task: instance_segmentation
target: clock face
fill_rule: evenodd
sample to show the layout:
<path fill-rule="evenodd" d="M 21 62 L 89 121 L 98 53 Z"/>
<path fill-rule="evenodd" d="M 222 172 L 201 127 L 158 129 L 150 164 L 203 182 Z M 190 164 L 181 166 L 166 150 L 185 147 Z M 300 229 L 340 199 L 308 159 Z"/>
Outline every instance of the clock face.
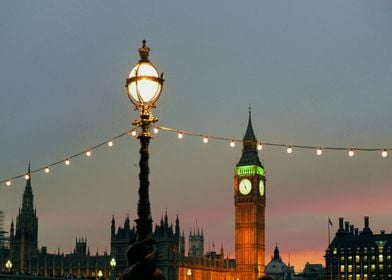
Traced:
<path fill-rule="evenodd" d="M 239 190 L 242 195 L 246 195 L 250 193 L 252 188 L 252 185 L 250 180 L 248 179 L 242 179 L 240 182 L 239 186 Z"/>
<path fill-rule="evenodd" d="M 260 180 L 259 183 L 259 190 L 260 196 L 264 196 L 265 190 L 265 188 L 263 180 Z"/>

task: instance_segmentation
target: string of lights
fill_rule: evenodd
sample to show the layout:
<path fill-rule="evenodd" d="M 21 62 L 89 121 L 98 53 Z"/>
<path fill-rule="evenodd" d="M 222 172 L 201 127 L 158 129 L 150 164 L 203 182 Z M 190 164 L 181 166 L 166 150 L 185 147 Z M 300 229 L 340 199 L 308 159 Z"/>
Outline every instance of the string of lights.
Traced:
<path fill-rule="evenodd" d="M 111 148 L 114 144 L 114 141 L 128 134 L 129 132 L 130 131 L 126 131 L 116 136 L 112 137 L 108 140 L 104 142 L 100 143 L 82 151 L 77 153 L 75 153 L 58 161 L 48 164 L 42 166 L 36 169 L 32 170 L 31 169 L 29 173 L 22 173 L 16 176 L 5 179 L 0 180 L 0 184 L 4 184 L 3 183 L 7 186 L 11 186 L 12 182 L 13 181 L 20 178 L 24 177 L 27 181 L 30 178 L 31 174 L 36 173 L 43 171 L 47 174 L 50 173 L 50 168 L 57 165 L 61 164 L 65 164 L 66 166 L 70 166 L 71 159 L 84 155 L 88 157 L 92 156 L 92 151 L 106 145 Z"/>
<path fill-rule="evenodd" d="M 291 145 L 289 144 L 266 142 L 260 142 L 256 145 L 258 150 L 262 150 L 264 146 L 268 146 L 281 147 L 286 148 L 287 153 L 292 154 L 294 148 L 301 149 L 307 149 L 314 150 L 318 156 L 322 155 L 324 150 L 347 151 L 349 157 L 353 157 L 356 151 L 373 152 L 380 152 L 380 155 L 384 158 L 388 156 L 388 151 L 392 151 L 392 148 L 374 148 L 352 147 L 345 147 L 323 146 L 295 145 L 295 144 Z M 181 130 L 183 129 L 172 128 L 154 125 L 154 131 L 156 134 L 160 130 L 172 132 L 177 133 L 178 139 L 182 139 L 186 135 L 202 137 L 204 143 L 208 143 L 209 139 L 223 140 L 228 142 L 231 147 L 235 147 L 236 143 L 242 143 L 243 141 L 238 139 L 221 137 L 206 134 L 202 134 L 191 131 Z"/>
<path fill-rule="evenodd" d="M 131 129 L 126 131 L 103 142 L 73 154 L 60 160 L 49 164 L 44 165 L 36 169 L 30 171 L 30 173 L 22 173 L 16 176 L 0 180 L 0 184 L 5 184 L 6 186 L 10 186 L 14 180 L 24 177 L 27 181 L 30 178 L 31 174 L 43 171 L 47 174 L 49 173 L 51 167 L 61 164 L 70 165 L 71 159 L 84 155 L 88 157 L 92 156 L 92 151 L 105 145 L 111 148 L 114 144 L 114 141 L 126 135 L 137 136 L 137 130 L 135 126 Z M 353 157 L 356 152 L 379 152 L 382 158 L 386 158 L 388 156 L 388 152 L 392 150 L 392 148 L 382 148 L 378 147 L 374 148 L 352 147 L 317 146 L 300 145 L 266 142 L 260 142 L 257 144 L 257 148 L 260 152 L 265 146 L 280 147 L 285 148 L 288 154 L 292 154 L 295 149 L 301 149 L 314 150 L 317 156 L 321 156 L 325 150 L 346 151 L 349 157 Z M 244 141 L 239 139 L 222 137 L 175 128 L 153 125 L 153 130 L 156 135 L 160 130 L 169 132 L 176 133 L 179 140 L 183 139 L 185 135 L 196 137 L 200 137 L 206 145 L 210 139 L 218 140 L 227 142 L 232 149 L 239 143 Z"/>

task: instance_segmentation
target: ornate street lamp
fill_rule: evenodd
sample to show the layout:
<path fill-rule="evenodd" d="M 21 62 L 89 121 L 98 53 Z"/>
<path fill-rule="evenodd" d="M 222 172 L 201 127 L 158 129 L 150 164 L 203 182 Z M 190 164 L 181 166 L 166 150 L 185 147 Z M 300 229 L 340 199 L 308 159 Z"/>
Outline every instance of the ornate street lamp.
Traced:
<path fill-rule="evenodd" d="M 157 259 L 157 253 L 152 234 L 152 222 L 149 198 L 149 166 L 148 162 L 149 156 L 148 148 L 152 135 L 150 131 L 150 124 L 158 121 L 158 119 L 152 115 L 151 111 L 161 94 L 163 85 L 163 74 L 159 75 L 158 71 L 150 61 L 148 57 L 150 50 L 146 45 L 145 39 L 141 48 L 139 48 L 140 60 L 130 72 L 129 76 L 126 81 L 126 85 L 128 97 L 134 105 L 136 110 L 140 110 L 140 119 L 132 122 L 133 125 L 139 127 L 141 130 L 137 136 L 141 144 L 139 165 L 140 169 L 139 178 L 139 198 L 137 210 L 138 216 L 136 220 L 136 240 L 129 248 L 127 254 L 129 267 L 122 278 L 135 280 L 164 279 L 156 265 Z"/>
<path fill-rule="evenodd" d="M 114 257 L 113 257 L 110 262 L 111 272 L 111 279 L 114 280 L 115 278 L 115 273 L 116 261 Z"/>
<path fill-rule="evenodd" d="M 8 260 L 5 265 L 8 273 L 10 273 L 12 269 L 13 265 L 11 261 L 12 260 Z"/>
<path fill-rule="evenodd" d="M 101 279 L 103 277 L 103 273 L 100 269 L 98 272 L 98 279 Z"/>

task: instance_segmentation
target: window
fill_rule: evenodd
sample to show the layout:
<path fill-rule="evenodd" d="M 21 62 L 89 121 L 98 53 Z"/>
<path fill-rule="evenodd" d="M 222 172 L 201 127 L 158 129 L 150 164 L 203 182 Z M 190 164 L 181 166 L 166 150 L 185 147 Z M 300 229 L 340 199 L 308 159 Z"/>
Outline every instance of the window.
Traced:
<path fill-rule="evenodd" d="M 360 257 L 361 256 L 357 255 L 355 257 L 355 262 L 358 263 L 360 262 Z"/>
<path fill-rule="evenodd" d="M 345 266 L 344 265 L 340 265 L 340 272 L 343 273 L 344 273 L 345 269 Z"/>

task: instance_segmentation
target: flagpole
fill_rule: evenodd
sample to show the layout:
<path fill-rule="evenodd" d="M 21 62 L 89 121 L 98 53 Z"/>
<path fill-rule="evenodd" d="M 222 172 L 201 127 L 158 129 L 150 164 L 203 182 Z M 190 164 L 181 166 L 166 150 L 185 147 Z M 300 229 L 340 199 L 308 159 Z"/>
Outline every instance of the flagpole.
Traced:
<path fill-rule="evenodd" d="M 330 218 L 328 216 L 328 222 L 327 220 L 328 226 L 328 244 L 327 248 L 329 249 L 330 245 L 330 227 L 332 224 L 332 222 Z M 333 265 L 332 262 L 332 258 L 331 258 L 327 261 L 329 261 L 330 273 L 330 279 L 332 280 L 332 269 Z"/>
<path fill-rule="evenodd" d="M 327 222 L 328 224 L 328 248 L 330 244 L 330 220 L 329 217 Z"/>

